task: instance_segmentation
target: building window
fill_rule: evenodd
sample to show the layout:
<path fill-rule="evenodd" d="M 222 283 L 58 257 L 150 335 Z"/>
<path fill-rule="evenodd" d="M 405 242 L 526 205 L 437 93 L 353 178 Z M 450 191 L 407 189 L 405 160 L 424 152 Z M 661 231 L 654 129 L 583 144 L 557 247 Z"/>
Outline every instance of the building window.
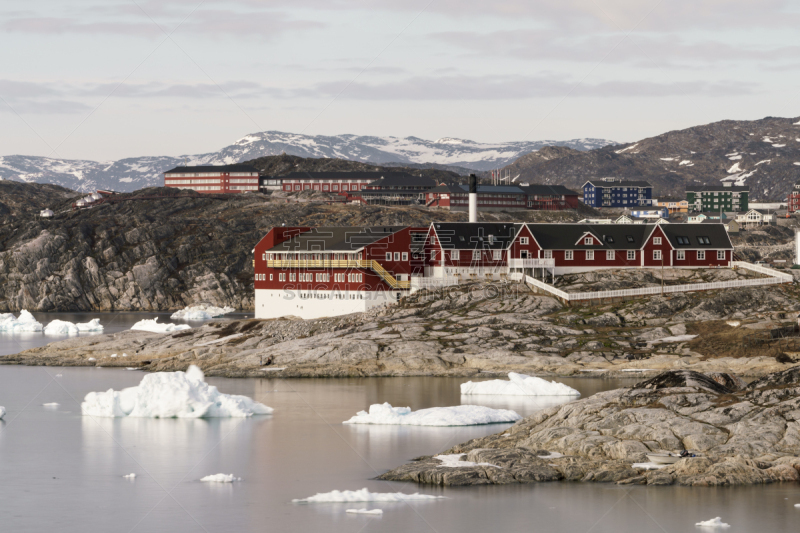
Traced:
<path fill-rule="evenodd" d="M 685 251 L 683 250 L 678 250 L 676 253 L 676 260 L 685 260 Z"/>
<path fill-rule="evenodd" d="M 493 260 L 497 261 L 501 260 L 502 256 L 502 251 L 500 250 L 493 250 Z"/>
<path fill-rule="evenodd" d="M 475 260 L 480 260 L 481 258 L 481 251 L 479 250 L 473 250 L 472 255 L 472 259 Z"/>
<path fill-rule="evenodd" d="M 636 252 L 633 250 L 628 250 L 627 253 L 627 260 L 635 260 L 636 256 Z"/>
<path fill-rule="evenodd" d="M 594 251 L 592 250 L 587 250 L 585 253 L 585 257 L 587 261 L 591 261 L 594 260 Z"/>
<path fill-rule="evenodd" d="M 710 245 L 710 241 L 709 237 L 705 236 L 698 236 L 697 239 L 699 244 L 702 245 Z"/>
<path fill-rule="evenodd" d="M 717 259 L 720 260 L 724 260 L 726 257 L 725 251 L 721 250 L 718 250 L 717 253 Z"/>
<path fill-rule="evenodd" d="M 700 260 L 705 260 L 705 251 L 703 250 L 701 250 L 696 252 L 697 254 L 697 259 Z"/>
<path fill-rule="evenodd" d="M 408 261 L 408 252 L 402 252 L 402 261 Z"/>
<path fill-rule="evenodd" d="M 430 257 L 431 261 L 435 261 L 437 256 L 437 251 L 435 250 L 431 250 L 430 253 Z"/>
<path fill-rule="evenodd" d="M 686 236 L 677 236 L 676 239 L 678 244 L 685 245 L 689 245 L 690 243 L 689 238 Z"/>
<path fill-rule="evenodd" d="M 544 253 L 544 258 L 547 259 L 552 259 L 552 250 L 545 250 Z M 570 258 L 571 260 L 571 257 Z"/>
<path fill-rule="evenodd" d="M 527 237 L 521 237 L 520 240 L 520 244 L 523 245 L 528 245 L 529 243 L 529 238 Z"/>
<path fill-rule="evenodd" d="M 653 259 L 657 261 L 663 260 L 662 259 L 662 255 L 661 250 L 654 250 L 653 253 Z"/>
<path fill-rule="evenodd" d="M 400 252 L 394 252 L 394 261 L 400 261 Z"/>
<path fill-rule="evenodd" d="M 269 280 L 272 281 L 273 281 L 273 274 L 270 274 Z"/>
<path fill-rule="evenodd" d="M 662 240 L 661 237 L 654 237 L 653 242 L 654 245 L 660 245 L 662 244 Z"/>
<path fill-rule="evenodd" d="M 387 261 L 391 261 L 392 259 L 392 253 L 390 252 L 386 252 L 385 255 L 385 260 Z"/>
<path fill-rule="evenodd" d="M 565 251 L 565 260 L 573 260 L 573 252 L 572 250 L 569 250 Z"/>
<path fill-rule="evenodd" d="M 627 242 L 632 243 L 634 243 L 635 242 L 634 237 L 630 235 L 626 235 L 626 238 Z"/>
<path fill-rule="evenodd" d="M 615 256 L 615 252 L 612 250 L 607 250 L 606 253 L 606 259 L 609 260 L 614 260 Z"/>
<path fill-rule="evenodd" d="M 456 261 L 458 261 L 460 256 L 460 254 L 459 250 L 451 250 L 450 256 L 451 260 Z"/>
<path fill-rule="evenodd" d="M 584 240 L 584 245 L 592 245 L 592 241 L 593 242 L 591 237 L 586 237 Z"/>

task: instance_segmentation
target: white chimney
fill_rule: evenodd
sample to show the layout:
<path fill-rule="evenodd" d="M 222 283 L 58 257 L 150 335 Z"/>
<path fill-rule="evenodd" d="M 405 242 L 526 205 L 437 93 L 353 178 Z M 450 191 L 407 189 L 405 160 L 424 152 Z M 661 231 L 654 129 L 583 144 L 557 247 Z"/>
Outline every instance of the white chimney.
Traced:
<path fill-rule="evenodd" d="M 469 222 L 477 222 L 477 179 L 475 174 L 471 174 L 469 178 Z"/>

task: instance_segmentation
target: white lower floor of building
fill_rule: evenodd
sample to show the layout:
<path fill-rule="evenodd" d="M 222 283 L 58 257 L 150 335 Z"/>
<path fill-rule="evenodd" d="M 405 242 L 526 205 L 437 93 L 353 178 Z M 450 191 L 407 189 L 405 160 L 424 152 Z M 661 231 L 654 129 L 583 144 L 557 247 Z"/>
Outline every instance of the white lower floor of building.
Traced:
<path fill-rule="evenodd" d="M 337 316 L 359 312 L 363 312 L 397 302 L 407 291 L 346 291 L 314 290 L 310 291 L 281 289 L 274 290 L 256 289 L 255 294 L 255 318 L 260 319 L 278 318 L 292 316 L 308 319 Z"/>

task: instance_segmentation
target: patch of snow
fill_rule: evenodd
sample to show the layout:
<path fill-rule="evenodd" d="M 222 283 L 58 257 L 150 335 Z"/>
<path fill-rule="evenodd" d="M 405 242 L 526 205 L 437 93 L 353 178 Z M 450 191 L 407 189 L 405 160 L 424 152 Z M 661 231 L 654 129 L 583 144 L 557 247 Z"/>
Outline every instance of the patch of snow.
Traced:
<path fill-rule="evenodd" d="M 644 463 L 632 463 L 632 468 L 640 470 L 653 470 L 663 468 L 669 465 L 662 464 L 658 464 L 650 462 Z"/>
<path fill-rule="evenodd" d="M 126 388 L 120 391 L 92 392 L 86 395 L 81 406 L 82 414 L 86 416 L 111 417 L 179 418 L 224 417 L 247 417 L 258 414 L 271 414 L 273 409 L 244 396 L 219 393 L 216 387 L 208 385 L 204 380 L 203 372 L 193 364 L 186 372 L 158 372 L 146 375 L 138 386 Z"/>
<path fill-rule="evenodd" d="M 739 153 L 738 152 L 734 152 L 732 153 L 724 155 L 727 157 L 730 157 L 739 155 Z"/>
<path fill-rule="evenodd" d="M 682 160 L 679 164 L 679 166 L 685 166 L 683 165 L 689 166 L 693 166 L 693 164 L 691 160 Z"/>
<path fill-rule="evenodd" d="M 755 166 L 761 165 L 763 163 L 770 163 L 771 161 L 771 159 L 766 159 L 768 160 L 762 160 L 755 164 Z"/>
<path fill-rule="evenodd" d="M 800 125 L 800 122 L 796 122 L 798 123 L 794 123 L 793 125 Z"/>
<path fill-rule="evenodd" d="M 762 141 L 768 143 L 773 143 L 774 141 L 769 137 L 765 137 L 767 136 L 763 137 Z"/>
<path fill-rule="evenodd" d="M 233 312 L 235 309 L 227 306 L 222 308 L 207 304 L 206 303 L 193 306 L 189 306 L 172 314 L 170 318 L 174 320 L 179 320 L 196 321 L 207 320 L 219 316 Z"/>
<path fill-rule="evenodd" d="M 449 407 L 433 407 L 412 412 L 409 407 L 392 407 L 388 402 L 383 404 L 372 404 L 368 411 L 360 411 L 352 418 L 342 423 L 347 424 L 411 425 L 418 426 L 459 426 L 478 425 L 508 422 L 514 422 L 523 418 L 514 411 L 502 409 L 494 409 L 482 406 L 464 405 Z"/>
<path fill-rule="evenodd" d="M 478 382 L 469 382 L 461 384 L 461 395 L 473 394 L 478 395 L 513 395 L 536 396 L 581 396 L 578 391 L 566 385 L 553 381 L 548 381 L 537 377 L 511 372 L 508 376 L 510 381 L 500 380 L 494 380 Z"/>
<path fill-rule="evenodd" d="M 93 357 L 91 357 L 87 359 L 89 360 L 87 361 L 95 361 L 97 360 Z"/>
<path fill-rule="evenodd" d="M 742 155 L 736 155 L 731 157 L 727 158 L 730 160 L 740 160 L 742 159 Z"/>
<path fill-rule="evenodd" d="M 37 321 L 27 310 L 22 310 L 18 318 L 12 313 L 0 313 L 0 332 L 12 332 L 16 333 L 21 332 L 39 332 L 43 329 L 42 324 Z"/>
<path fill-rule="evenodd" d="M 461 458 L 467 455 L 465 454 L 451 454 L 447 455 L 437 455 L 432 458 L 441 461 L 440 467 L 454 468 L 463 467 L 489 466 L 497 468 L 502 468 L 497 465 L 486 463 L 476 463 L 468 461 L 462 461 Z"/>
<path fill-rule="evenodd" d="M 121 477 L 128 479 L 134 479 L 138 476 L 134 473 L 129 473 L 131 474 L 124 475 Z"/>
<path fill-rule="evenodd" d="M 444 499 L 443 496 L 419 494 L 419 493 L 410 494 L 402 493 L 372 493 L 366 488 L 354 491 L 339 491 L 335 490 L 327 493 L 319 493 L 313 496 L 302 499 L 293 499 L 292 503 L 340 503 L 363 502 L 395 502 L 418 501 L 427 501 L 440 499 Z"/>
<path fill-rule="evenodd" d="M 727 321 L 726 324 L 732 327 L 737 327 L 740 325 L 740 321 Z"/>
<path fill-rule="evenodd" d="M 346 513 L 357 514 L 378 515 L 382 515 L 383 511 L 380 509 L 374 509 L 370 510 L 362 509 L 348 509 L 347 508 Z"/>
<path fill-rule="evenodd" d="M 669 343 L 674 342 L 685 342 L 694 339 L 699 335 L 678 335 L 676 336 L 670 336 L 650 341 L 648 341 L 648 344 Z"/>
<path fill-rule="evenodd" d="M 730 525 L 722 522 L 720 517 L 716 517 L 709 520 L 703 521 L 696 523 L 696 527 L 701 527 L 722 528 L 729 528 Z"/>
<path fill-rule="evenodd" d="M 800 503 L 796 504 L 794 504 L 795 509 L 796 508 L 800 508 Z M 799 122 L 799 124 L 800 124 L 800 123 Z M 0 407 L 0 409 L 1 409 L 1 408 Z M 1 416 L 0 415 L 0 417 L 1 417 Z"/>
<path fill-rule="evenodd" d="M 781 148 L 786 146 L 786 144 L 773 144 L 772 146 L 776 148 Z"/>
<path fill-rule="evenodd" d="M 558 452 L 551 452 L 547 455 L 542 455 L 538 456 L 538 458 L 545 459 L 552 459 L 557 458 L 564 457 L 564 455 Z"/>
<path fill-rule="evenodd" d="M 800 166 L 800 162 L 794 162 L 793 165 L 797 165 Z"/>
<path fill-rule="evenodd" d="M 238 478 L 231 474 L 227 474 L 217 473 L 219 474 L 205 476 L 199 480 L 202 482 L 227 483 L 232 483 L 236 481 L 241 481 L 243 478 Z"/>
<path fill-rule="evenodd" d="M 617 154 L 621 154 L 629 150 L 631 150 L 637 147 L 638 145 L 638 143 L 633 145 L 622 149 L 614 152 Z"/>
<path fill-rule="evenodd" d="M 740 167 L 740 163 L 738 162 L 731 167 L 726 172 L 730 174 L 740 172 L 743 170 Z"/>
<path fill-rule="evenodd" d="M 85 323 L 72 323 L 67 321 L 57 320 L 51 321 L 44 329 L 44 333 L 48 335 L 75 335 L 82 332 L 102 332 L 105 328 L 100 324 L 100 320 L 97 318 Z"/>
<path fill-rule="evenodd" d="M 138 330 L 159 333 L 166 333 L 188 329 L 192 329 L 189 325 L 183 324 L 161 324 L 157 323 L 158 317 L 151 319 L 145 319 L 138 322 L 131 327 L 131 330 Z"/>
<path fill-rule="evenodd" d="M 55 408 L 59 407 L 60 404 L 56 402 L 48 402 L 50 403 L 46 403 L 42 404 L 44 407 L 49 408 Z"/>
<path fill-rule="evenodd" d="M 671 161 L 675 160 L 675 158 L 659 158 L 663 161 Z"/>
<path fill-rule="evenodd" d="M 6 409 L 2 406 L 0 406 L 0 419 L 2 419 L 6 413 Z"/>

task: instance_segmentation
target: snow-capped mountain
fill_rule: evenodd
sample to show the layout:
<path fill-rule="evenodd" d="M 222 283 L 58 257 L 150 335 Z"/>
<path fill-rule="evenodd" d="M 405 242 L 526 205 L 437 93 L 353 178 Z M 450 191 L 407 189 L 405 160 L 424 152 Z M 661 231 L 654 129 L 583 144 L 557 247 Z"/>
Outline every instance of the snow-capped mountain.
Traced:
<path fill-rule="evenodd" d="M 0 178 L 30 182 L 58 184 L 77 191 L 91 191 L 97 189 L 128 191 L 162 184 L 164 171 L 186 163 L 190 165 L 239 163 L 264 156 L 286 154 L 314 158 L 338 158 L 376 164 L 396 163 L 415 164 L 439 164 L 481 171 L 505 166 L 523 155 L 547 146 L 564 146 L 583 151 L 610 145 L 611 141 L 596 139 L 578 139 L 566 141 L 533 141 L 498 143 L 483 143 L 453 138 L 444 138 L 433 141 L 412 137 L 403 138 L 347 135 L 316 136 L 270 131 L 247 135 L 216 153 L 171 157 L 167 156 L 139 157 L 107 162 L 56 159 L 32 156 L 0 156 Z"/>

